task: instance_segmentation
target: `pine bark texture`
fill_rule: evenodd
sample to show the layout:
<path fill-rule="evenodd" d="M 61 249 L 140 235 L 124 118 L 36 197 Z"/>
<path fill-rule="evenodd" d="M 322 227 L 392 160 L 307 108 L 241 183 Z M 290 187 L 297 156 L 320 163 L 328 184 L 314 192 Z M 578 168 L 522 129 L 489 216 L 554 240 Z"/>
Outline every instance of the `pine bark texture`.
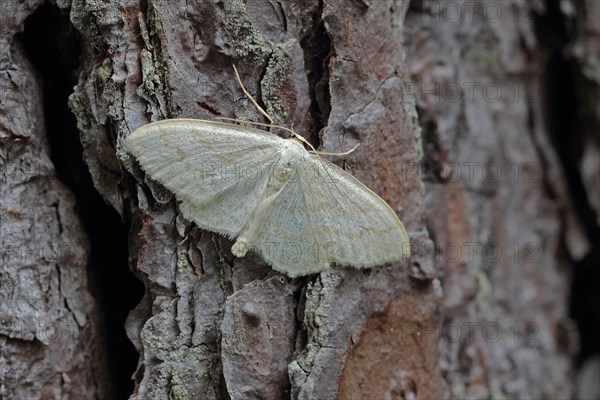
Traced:
<path fill-rule="evenodd" d="M 71 193 L 57 178 L 46 136 L 41 81 L 15 40 L 15 34 L 21 31 L 25 20 L 42 2 L 5 2 L 1 3 L 0 72 L 0 391 L 0 399 L 64 398 L 100 398 L 109 396 L 111 386 L 108 381 L 97 305 L 90 293 L 86 266 L 89 253 L 88 241 L 74 208 L 75 200 Z"/>
<path fill-rule="evenodd" d="M 535 17 L 549 14 L 553 2 L 533 1 L 471 2 L 423 2 L 413 2 L 405 24 L 406 52 L 423 131 L 425 157 L 423 175 L 426 185 L 425 207 L 428 229 L 435 243 L 436 266 L 444 292 L 441 312 L 444 318 L 435 334 L 440 341 L 440 364 L 451 395 L 457 398 L 568 398 L 574 395 L 573 357 L 577 350 L 577 334 L 568 309 L 572 264 L 589 255 L 598 238 L 585 229 L 578 210 L 573 202 L 571 181 L 551 139 L 555 130 L 553 113 L 566 113 L 572 100 L 582 107 L 584 149 L 579 160 L 587 198 L 598 217 L 600 192 L 598 180 L 600 166 L 598 129 L 599 103 L 589 96 L 598 94 L 598 48 L 591 45 L 598 39 L 599 2 L 560 2 L 560 9 L 568 25 L 580 30 L 576 46 L 560 48 L 564 59 L 576 58 L 576 69 L 582 76 L 579 82 L 562 75 L 551 77 L 548 67 L 553 44 L 560 35 L 560 25 L 546 26 Z M 558 104 L 552 104 L 552 90 L 561 81 L 576 88 L 582 98 L 570 100 L 564 92 L 558 94 Z M 576 127 L 555 134 L 578 141 Z"/>
<path fill-rule="evenodd" d="M 348 0 L 104 1 L 56 1 L 56 5 L 68 16 L 83 41 L 79 81 L 68 102 L 78 122 L 86 162 L 98 193 L 130 224 L 130 267 L 146 287 L 145 297 L 129 316 L 125 329 L 140 355 L 132 399 L 287 399 L 567 398 L 573 394 L 573 359 L 578 343 L 567 309 L 570 281 L 569 259 L 583 259 L 593 244 L 577 218 L 560 161 L 549 138 L 541 69 L 546 56 L 528 14 L 544 11 L 544 1 L 489 1 L 504 13 L 498 21 L 464 14 L 458 22 L 436 16 L 445 4 L 459 4 L 465 11 L 467 2 Z M 248 89 L 280 124 L 290 126 L 324 151 L 345 151 L 360 142 L 357 152 L 335 161 L 384 198 L 400 217 L 410 235 L 413 255 L 406 262 L 360 271 L 349 267 L 292 281 L 273 271 L 256 255 L 233 258 L 230 240 L 200 229 L 180 216 L 174 196 L 148 178 L 123 147 L 123 139 L 140 125 L 166 118 L 211 118 L 218 116 L 263 121 L 236 83 L 231 65 L 236 64 Z M 97 327 L 97 306 L 89 292 L 86 272 L 87 242 L 68 190 L 54 177 L 45 137 L 39 80 L 13 38 L 42 1 L 14 1 L 2 2 L 0 142 L 0 398 L 106 398 L 111 390 Z M 598 99 L 598 51 L 593 42 L 597 1 L 589 0 L 583 13 L 568 17 L 588 25 L 574 52 L 590 89 L 584 95 Z M 581 173 L 590 202 L 599 216 L 598 130 L 588 131 Z M 48 340 L 32 324 L 75 324 L 72 340 Z M 600 121 L 597 103 L 584 114 L 590 124 Z M 459 99 L 437 89 L 458 85 Z"/>
<path fill-rule="evenodd" d="M 361 149 L 345 160 L 346 168 L 387 200 L 398 211 L 413 240 L 427 248 L 428 239 L 422 216 L 423 187 L 417 175 L 404 175 L 402 168 L 419 162 L 420 148 L 418 121 L 413 102 L 405 100 L 401 37 L 402 16 L 385 3 L 309 2 L 228 2 L 187 3 L 150 2 L 141 10 L 137 4 L 88 3 L 82 11 L 73 9 L 74 23 L 100 56 L 86 58 L 81 80 L 70 101 L 82 131 L 84 151 L 99 190 L 117 210 L 132 210 L 132 264 L 148 287 L 146 298 L 130 316 L 127 331 L 141 354 L 134 398 L 223 398 L 277 398 L 394 397 L 411 389 L 428 398 L 444 396 L 445 387 L 438 369 L 436 342 L 414 341 L 401 335 L 404 323 L 432 327 L 438 301 L 431 284 L 433 264 L 416 253 L 412 262 L 364 271 L 345 269 L 291 282 L 270 270 L 258 257 L 232 258 L 230 240 L 197 229 L 179 216 L 173 196 L 145 178 L 134 161 L 123 151 L 121 137 L 147 122 L 168 117 L 210 118 L 217 115 L 260 120 L 260 115 L 244 97 L 233 76 L 231 64 L 235 62 L 249 90 L 264 103 L 268 112 L 328 151 L 344 151 L 360 141 Z M 123 176 L 111 167 L 118 164 L 112 144 L 125 170 Z M 328 123 L 318 136 L 315 127 L 322 118 Z M 129 172 L 142 184 L 137 187 Z"/>

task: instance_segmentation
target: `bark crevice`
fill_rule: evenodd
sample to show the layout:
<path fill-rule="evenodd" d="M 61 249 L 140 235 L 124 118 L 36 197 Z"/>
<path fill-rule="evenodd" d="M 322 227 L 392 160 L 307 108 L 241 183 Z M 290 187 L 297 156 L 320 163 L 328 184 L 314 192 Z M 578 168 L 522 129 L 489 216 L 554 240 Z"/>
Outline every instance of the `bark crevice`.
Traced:
<path fill-rule="evenodd" d="M 143 295 L 143 286 L 128 270 L 127 228 L 115 210 L 106 203 L 94 187 L 91 176 L 82 156 L 83 151 L 79 137 L 76 118 L 68 107 L 68 100 L 76 83 L 76 75 L 81 54 L 81 38 L 70 22 L 68 16 L 55 6 L 47 3 L 39 7 L 25 22 L 25 30 L 16 37 L 29 60 L 36 70 L 42 83 L 44 118 L 51 158 L 58 179 L 70 189 L 75 198 L 75 210 L 90 241 L 90 253 L 88 261 L 90 288 L 100 307 L 107 356 L 115 396 L 125 398 L 134 390 L 131 378 L 138 361 L 138 355 L 125 333 L 124 324 L 129 310 L 134 308 Z M 63 206 L 58 198 L 54 204 L 60 234 L 72 228 L 62 219 Z M 76 313 L 68 304 L 69 293 L 65 293 L 64 306 L 79 324 Z M 60 288 L 62 272 L 58 264 L 57 273 Z M 70 288 L 60 289 L 69 292 Z"/>
<path fill-rule="evenodd" d="M 323 0 L 319 0 L 318 8 L 313 17 L 313 24 L 307 35 L 304 36 L 300 42 L 304 55 L 305 70 L 309 87 L 310 107 L 310 114 L 314 124 L 314 132 L 319 133 L 327 124 L 331 110 L 329 87 L 329 71 L 328 67 L 332 53 L 331 40 L 326 30 L 322 16 L 323 8 Z M 316 135 L 312 135 L 313 144 L 317 149 L 320 145 L 320 138 L 317 133 Z"/>
<path fill-rule="evenodd" d="M 600 322 L 596 317 L 600 312 L 600 299 L 596 294 L 600 279 L 600 233 L 598 217 L 590 201 L 594 193 L 588 193 L 581 168 L 582 159 L 586 142 L 586 126 L 598 126 L 600 121 L 587 119 L 581 111 L 586 109 L 585 100 L 585 92 L 594 90 L 597 84 L 588 80 L 583 73 L 584 66 L 578 60 L 571 49 L 577 39 L 577 24 L 582 22 L 575 18 L 567 16 L 561 9 L 559 0 L 546 0 L 546 11 L 535 19 L 538 36 L 547 53 L 543 82 L 546 93 L 545 112 L 550 140 L 557 154 L 564 172 L 569 196 L 576 216 L 588 242 L 588 250 L 583 257 L 573 254 L 567 247 L 568 259 L 573 272 L 570 298 L 570 314 L 577 324 L 580 338 L 580 347 L 576 362 L 580 364 L 590 357 L 600 354 L 600 345 L 596 339 L 600 334 Z"/>

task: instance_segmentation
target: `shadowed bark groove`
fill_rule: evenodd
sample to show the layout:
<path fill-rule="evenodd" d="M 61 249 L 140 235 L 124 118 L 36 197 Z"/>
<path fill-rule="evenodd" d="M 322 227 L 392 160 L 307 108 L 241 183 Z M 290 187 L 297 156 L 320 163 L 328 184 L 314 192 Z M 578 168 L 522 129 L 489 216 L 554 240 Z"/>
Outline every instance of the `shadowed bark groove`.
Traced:
<path fill-rule="evenodd" d="M 124 324 L 128 313 L 139 301 L 143 290 L 139 281 L 132 276 L 127 267 L 127 228 L 113 209 L 105 203 L 94 188 L 82 156 L 82 151 L 75 119 L 68 107 L 68 98 L 76 82 L 76 71 L 81 53 L 79 38 L 68 19 L 57 7 L 45 4 L 26 20 L 24 33 L 18 36 L 27 55 L 43 80 L 44 113 L 52 160 L 57 172 L 57 177 L 71 189 L 76 199 L 76 211 L 89 238 L 90 252 L 88 262 L 92 292 L 99 302 L 102 318 L 100 328 L 104 338 L 104 350 L 109 364 L 110 378 L 117 397 L 127 397 L 133 389 L 130 378 L 137 364 L 138 355 L 125 333 Z"/>

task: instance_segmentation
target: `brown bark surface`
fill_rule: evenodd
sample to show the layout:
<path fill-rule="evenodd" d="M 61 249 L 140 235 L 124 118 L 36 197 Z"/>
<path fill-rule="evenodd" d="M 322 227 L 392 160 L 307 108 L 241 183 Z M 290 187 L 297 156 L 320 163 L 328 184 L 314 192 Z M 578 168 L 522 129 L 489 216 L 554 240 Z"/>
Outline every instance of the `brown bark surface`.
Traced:
<path fill-rule="evenodd" d="M 567 307 L 574 264 L 594 261 L 599 210 L 598 128 L 598 93 L 597 2 L 589 0 L 582 12 L 557 11 L 560 21 L 575 21 L 582 30 L 569 50 L 581 80 L 578 101 L 591 103 L 578 118 L 585 127 L 579 156 L 572 160 L 562 154 L 553 114 L 560 108 L 548 65 L 556 48 L 543 28 L 552 0 L 499 2 L 346 0 L 110 1 L 56 1 L 69 20 L 82 41 L 78 81 L 68 101 L 80 131 L 83 156 L 95 188 L 129 226 L 129 266 L 146 288 L 144 297 L 130 313 L 124 328 L 139 354 L 132 399 L 202 398 L 311 399 L 562 398 L 573 396 L 577 335 Z M 147 177 L 123 147 L 123 139 L 140 125 L 166 118 L 211 118 L 219 116 L 265 122 L 236 83 L 231 65 L 236 64 L 246 86 L 278 123 L 290 126 L 324 151 L 345 151 L 360 143 L 355 153 L 334 160 L 385 199 L 401 218 L 411 238 L 412 256 L 406 262 L 363 270 L 344 268 L 293 280 L 272 271 L 257 255 L 233 258 L 230 239 L 199 229 L 180 215 L 174 195 Z M 15 36 L 41 2 L 3 2 L 0 44 L 0 257 L 0 398 L 109 398 L 111 383 L 101 348 L 99 308 L 88 288 L 89 247 L 69 190 L 56 179 L 45 134 L 40 81 Z M 34 324 L 75 325 L 69 341 L 48 339 Z M 574 175 L 584 190 L 574 196 Z M 581 163 L 575 174 L 567 166 Z"/>
<path fill-rule="evenodd" d="M 582 134 L 575 125 L 581 120 L 569 110 L 577 104 L 587 110 L 586 100 L 569 97 L 577 84 L 590 88 L 581 93 L 597 91 L 598 61 L 581 35 L 578 52 L 571 49 L 567 39 L 573 26 L 584 23 L 597 41 L 598 20 L 592 29 L 589 21 L 598 15 L 598 2 L 589 2 L 582 9 L 572 8 L 574 3 L 564 2 L 559 10 L 557 2 L 413 2 L 405 23 L 407 55 L 424 136 L 427 227 L 435 241 L 437 266 L 444 293 L 442 311 L 444 317 L 437 332 L 440 343 L 440 364 L 453 398 L 568 398 L 573 395 L 573 357 L 577 349 L 577 335 L 568 309 L 571 274 L 577 271 L 577 262 L 591 255 L 598 241 L 583 214 L 573 184 L 579 173 L 573 164 L 581 161 L 564 159 L 560 153 Z M 583 175 L 588 188 L 584 194 L 598 215 L 598 129 L 592 135 L 587 127 Z M 561 57 L 568 61 L 576 53 L 583 59 L 575 68 L 587 71 L 587 80 L 578 81 L 561 68 Z M 597 124 L 598 99 L 589 104 L 596 112 L 589 112 L 585 124 Z M 584 301 L 598 304 L 590 296 Z"/>
<path fill-rule="evenodd" d="M 138 338 L 141 357 L 136 398 L 161 398 L 173 391 L 184 397 L 222 397 L 226 393 L 235 398 L 320 398 L 382 396 L 394 393 L 398 373 L 417 384 L 419 392 L 428 397 L 442 397 L 445 388 L 439 374 L 435 345 L 415 341 L 403 346 L 398 341 L 403 322 L 430 324 L 437 301 L 427 280 L 432 265 L 415 263 L 412 270 L 400 265 L 377 268 L 367 272 L 346 269 L 291 282 L 273 272 L 257 257 L 234 259 L 229 252 L 231 242 L 211 233 L 201 232 L 179 217 L 173 198 L 151 183 L 149 191 L 136 191 L 141 209 L 131 232 L 140 231 L 139 256 L 134 259 L 148 281 L 148 300 L 128 323 L 142 328 L 129 334 Z M 360 142 L 362 148 L 344 160 L 345 167 L 379 193 L 398 211 L 415 241 L 427 243 L 421 215 L 422 188 L 417 175 L 403 177 L 403 165 L 418 162 L 419 147 L 414 106 L 403 100 L 403 68 L 397 19 L 384 2 L 371 5 L 328 2 L 323 6 L 307 3 L 229 2 L 184 8 L 153 2 L 142 15 L 133 10 L 124 36 L 119 37 L 123 46 L 123 66 L 112 64 L 112 70 L 124 69 L 122 99 L 133 98 L 139 105 L 122 110 L 125 125 L 130 130 L 148 121 L 168 117 L 209 118 L 215 114 L 257 120 L 260 116 L 244 98 L 233 77 L 230 63 L 235 62 L 250 90 L 280 122 L 288 123 L 328 151 L 342 151 Z M 136 165 L 121 152 L 125 165 L 137 178 L 143 178 Z M 82 105 L 91 100 L 77 90 Z M 399 363 L 407 364 L 399 373 L 394 366 Z M 317 138 L 315 127 L 325 125 Z M 84 120 L 103 120 L 104 115 Z"/>

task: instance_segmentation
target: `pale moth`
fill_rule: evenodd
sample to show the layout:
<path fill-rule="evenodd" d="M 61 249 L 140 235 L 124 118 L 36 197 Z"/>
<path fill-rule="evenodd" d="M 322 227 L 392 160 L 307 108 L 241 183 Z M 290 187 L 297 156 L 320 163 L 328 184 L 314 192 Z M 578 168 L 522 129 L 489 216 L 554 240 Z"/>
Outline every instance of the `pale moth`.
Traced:
<path fill-rule="evenodd" d="M 142 126 L 125 139 L 126 148 L 134 155 L 145 172 L 176 195 L 182 215 L 202 228 L 236 240 L 231 251 L 237 257 L 242 257 L 250 250 L 257 252 L 276 270 L 290 277 L 296 277 L 328 270 L 332 264 L 364 268 L 401 260 L 409 255 L 408 236 L 400 220 L 387 203 L 347 172 L 304 148 L 305 140 L 295 133 L 291 139 L 283 139 L 269 132 L 229 123 L 190 119 L 168 119 Z"/>

